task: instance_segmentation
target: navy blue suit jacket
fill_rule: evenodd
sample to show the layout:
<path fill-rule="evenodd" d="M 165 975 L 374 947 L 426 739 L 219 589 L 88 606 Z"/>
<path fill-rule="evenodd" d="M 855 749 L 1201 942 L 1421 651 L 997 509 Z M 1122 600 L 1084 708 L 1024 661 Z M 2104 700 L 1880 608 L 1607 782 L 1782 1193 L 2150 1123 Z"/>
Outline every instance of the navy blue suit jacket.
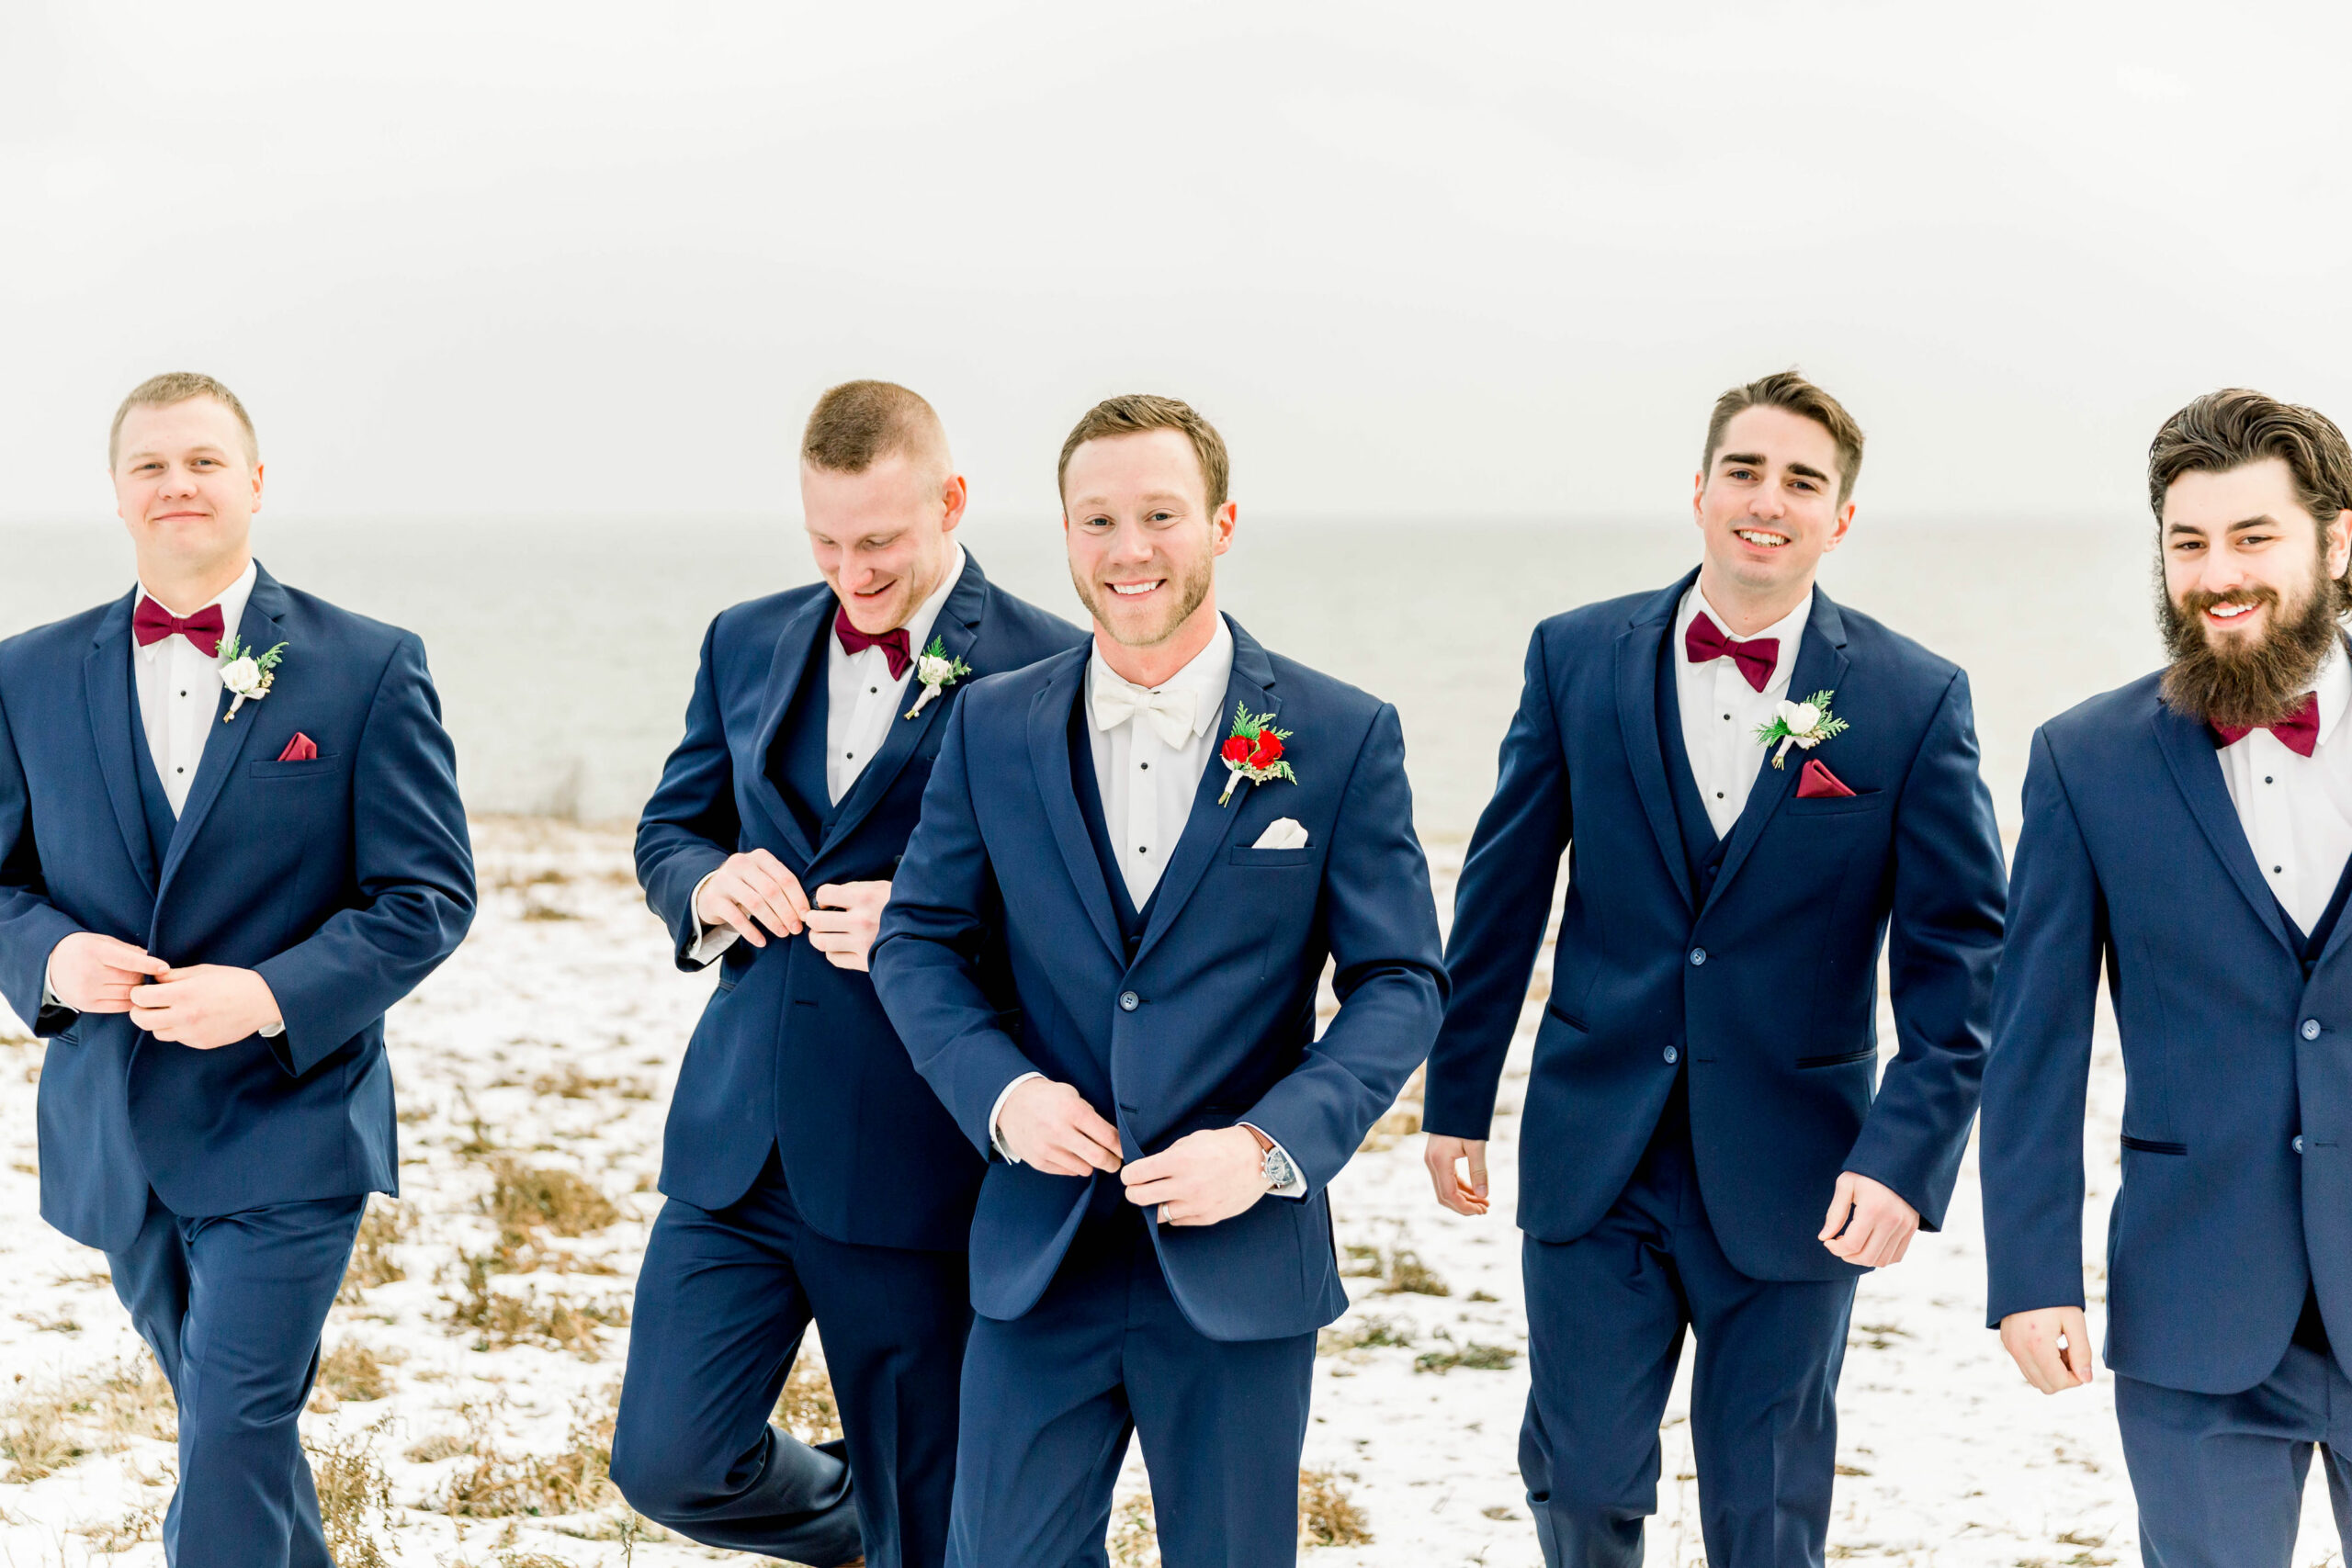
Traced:
<path fill-rule="evenodd" d="M 133 594 L 0 642 L 0 994 L 51 1043 L 39 1088 L 40 1170 L 43 1217 L 85 1245 L 120 1250 L 138 1235 L 152 1188 L 175 1213 L 204 1217 L 261 1205 L 398 1190 L 393 1090 L 383 1043 L 383 1015 L 458 947 L 475 909 L 473 866 L 450 743 L 418 638 L 280 584 L 259 571 L 237 635 L 257 649 L 288 644 L 271 693 L 212 728 L 167 853 L 156 855 L 140 797 L 142 754 L 131 661 Z M 176 966 L 215 964 L 258 970 L 280 1005 L 285 1032 L 204 1052 L 152 1039 L 121 1014 L 81 1014 L 41 1004 L 48 957 L 62 938 L 85 930 L 137 944 Z M 277 761 L 298 730 L 316 742 L 313 761 Z"/>
<path fill-rule="evenodd" d="M 1695 572 L 1665 591 L 1594 604 L 1544 621 L 1531 639 L 1521 705 L 1502 745 L 1498 785 L 1477 827 L 1458 886 L 1448 957 L 1455 994 L 1429 1072 L 1424 1123 L 1430 1133 L 1483 1139 L 1566 851 L 1574 846 L 1550 992 L 1522 1110 L 1519 1224 L 1538 1240 L 1574 1241 L 1604 1217 L 1634 1171 L 1680 1071 L 1688 1071 L 1690 1127 L 1704 1202 L 1727 1258 L 1758 1280 L 1826 1280 L 1858 1272 L 1816 1240 L 1837 1176 L 1849 1169 L 1881 1181 L 1917 1209 L 1928 1229 L 1940 1224 L 1974 1111 L 2004 908 L 2003 863 L 1989 795 L 1981 781 L 1967 682 L 1960 669 L 1817 591 L 1789 688 L 1797 698 L 1830 689 L 1847 732 L 1759 774 L 1710 891 L 1695 896 L 1664 759 L 1656 701 L 1661 648 Z M 1878 1081 L 1875 1018 L 1881 940 L 1886 942 L 1900 1051 Z M 1817 758 L 1855 793 L 1851 797 L 1794 797 L 1805 758 Z"/>
<path fill-rule="evenodd" d="M 2309 1291 L 2315 1286 L 2333 1344 L 2352 1347 L 2352 956 L 2345 950 L 2352 921 L 2339 921 L 2311 972 L 2245 837 L 2206 727 L 2163 705 L 2155 673 L 2052 718 L 2034 737 L 2015 867 L 2015 933 L 2000 968 L 1981 1147 L 1992 1323 L 2022 1310 L 2083 1303 L 2084 1119 L 2098 979 L 2104 962 L 2127 1070 L 2119 1186 L 2109 1235 L 2107 1362 L 2120 1374 L 2182 1390 L 2224 1394 L 2253 1387 L 2279 1365 Z"/>
<path fill-rule="evenodd" d="M 1090 657 L 1086 647 L 975 687 L 955 714 L 873 956 L 876 986 L 922 1072 L 977 1150 L 990 1150 L 989 1117 L 1002 1089 L 1031 1070 L 1072 1085 L 1118 1129 L 1126 1159 L 1158 1152 L 1191 1132 L 1250 1122 L 1287 1149 L 1310 1188 L 1303 1201 L 1267 1200 L 1216 1226 L 1152 1226 L 1164 1277 L 1187 1320 L 1210 1338 L 1242 1341 L 1304 1334 L 1335 1319 L 1348 1305 L 1337 1271 L 1325 1190 L 1425 1055 L 1443 1007 L 1444 977 L 1425 859 L 1413 831 L 1399 719 L 1392 706 L 1263 649 L 1235 625 L 1236 657 L 1221 715 L 1273 713 L 1299 782 L 1247 786 L 1219 807 L 1227 772 L 1213 757 L 1131 959 L 1072 783 L 1069 725 Z M 989 1166 L 971 1236 L 974 1308 L 1000 1321 L 1021 1317 L 1042 1296 L 1086 1213 L 1093 1182 L 997 1160 Z M 1020 1009 L 1016 1026 L 978 984 L 975 966 L 992 920 L 1001 919 Z M 1308 845 L 1285 851 L 1250 848 L 1271 822 L 1287 816 L 1306 827 Z M 1315 1032 L 1317 988 L 1328 956 L 1341 1008 L 1318 1041 Z"/>
<path fill-rule="evenodd" d="M 727 1207 L 749 1190 L 774 1147 L 799 1211 L 821 1235 L 853 1244 L 945 1250 L 964 1247 L 982 1166 L 913 1070 L 865 973 L 837 968 L 803 939 L 771 940 L 763 950 L 739 941 L 721 956 L 718 984 L 689 1043 L 667 1122 L 660 1190 L 709 1211 Z M 913 829 L 947 719 L 978 675 L 1019 669 L 1082 640 L 1080 629 L 991 585 L 970 555 L 933 629 L 947 653 L 976 671 L 926 704 L 914 719 L 900 718 L 814 840 L 768 772 L 770 754 L 797 699 L 817 704 L 782 749 L 815 782 L 824 778 L 826 650 L 839 604 L 821 581 L 731 607 L 715 619 L 706 637 L 684 735 L 641 818 L 635 852 L 648 902 L 672 931 L 681 969 L 695 970 L 693 890 L 731 854 L 766 848 L 813 894 L 824 883 L 891 879 Z"/>

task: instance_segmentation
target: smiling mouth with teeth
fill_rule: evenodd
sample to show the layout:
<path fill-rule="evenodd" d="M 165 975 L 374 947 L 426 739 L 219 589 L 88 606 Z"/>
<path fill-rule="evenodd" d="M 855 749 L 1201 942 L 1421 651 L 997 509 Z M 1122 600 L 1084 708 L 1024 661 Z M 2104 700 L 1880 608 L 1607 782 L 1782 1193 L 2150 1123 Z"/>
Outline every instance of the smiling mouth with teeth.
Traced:
<path fill-rule="evenodd" d="M 1790 542 L 1786 536 L 1750 529 L 1734 529 L 1736 536 L 1750 545 L 1760 547 L 1774 548 L 1783 547 Z"/>
<path fill-rule="evenodd" d="M 2216 618 L 2234 619 L 2255 609 L 2256 604 L 2248 603 L 2218 604 L 2211 607 L 2208 613 Z"/>
<path fill-rule="evenodd" d="M 1150 592 L 1161 586 L 1165 580 L 1155 580 L 1148 581 L 1126 583 L 1111 583 L 1107 585 L 1114 594 L 1126 597 L 1137 596 Z"/>

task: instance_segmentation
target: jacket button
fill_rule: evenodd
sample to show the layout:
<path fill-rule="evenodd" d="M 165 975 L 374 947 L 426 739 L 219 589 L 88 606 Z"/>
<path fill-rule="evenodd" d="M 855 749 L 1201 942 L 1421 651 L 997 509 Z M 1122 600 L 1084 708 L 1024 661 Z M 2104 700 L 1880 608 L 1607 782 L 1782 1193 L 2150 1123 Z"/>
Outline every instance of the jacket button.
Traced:
<path fill-rule="evenodd" d="M 1679 1054 L 1678 1047 L 1671 1045 L 1667 1045 L 1663 1051 L 1663 1059 L 1667 1064 L 1671 1065 L 1678 1062 Z"/>
<path fill-rule="evenodd" d="M 2301 1033 L 2302 1038 L 2307 1041 L 2316 1040 L 2322 1032 L 2322 1025 L 2317 1019 L 2305 1019 L 2301 1025 Z"/>
<path fill-rule="evenodd" d="M 1704 947 L 1695 947 L 1689 953 L 1689 962 L 1694 966 L 1703 965 L 1707 962 L 1708 954 Z"/>
<path fill-rule="evenodd" d="M 2291 1149 L 2299 1156 L 2304 1152 L 2305 1140 L 2302 1134 L 2297 1134 L 2291 1141 Z"/>
<path fill-rule="evenodd" d="M 1121 993 L 1118 998 L 1118 1004 L 1122 1010 L 1133 1013 L 1140 1005 L 1140 999 L 1137 994 L 1131 990 Z"/>

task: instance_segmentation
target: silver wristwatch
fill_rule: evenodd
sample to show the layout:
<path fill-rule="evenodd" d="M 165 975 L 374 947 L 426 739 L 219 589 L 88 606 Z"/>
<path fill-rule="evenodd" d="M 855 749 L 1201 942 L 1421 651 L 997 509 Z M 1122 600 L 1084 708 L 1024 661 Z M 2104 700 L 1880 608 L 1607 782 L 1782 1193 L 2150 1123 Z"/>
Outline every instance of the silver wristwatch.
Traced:
<path fill-rule="evenodd" d="M 1280 1191 L 1291 1186 L 1298 1178 L 1295 1166 L 1282 1147 L 1277 1145 L 1264 1149 L 1262 1156 L 1261 1172 L 1270 1191 Z"/>

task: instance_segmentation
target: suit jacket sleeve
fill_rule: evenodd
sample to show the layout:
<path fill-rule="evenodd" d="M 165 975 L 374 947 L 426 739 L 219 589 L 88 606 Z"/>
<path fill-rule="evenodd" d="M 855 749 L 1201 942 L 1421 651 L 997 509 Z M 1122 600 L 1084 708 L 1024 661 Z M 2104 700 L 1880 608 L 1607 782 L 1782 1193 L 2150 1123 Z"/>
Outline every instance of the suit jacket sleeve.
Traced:
<path fill-rule="evenodd" d="M 710 959 L 694 956 L 702 932 L 692 909 L 694 890 L 731 855 L 741 836 L 735 803 L 732 760 L 716 691 L 715 659 L 718 624 L 715 620 L 705 637 L 684 737 L 667 761 L 660 783 L 643 810 L 635 840 L 638 873 L 650 908 L 663 920 L 673 937 L 676 966 L 690 973 L 706 967 Z"/>
<path fill-rule="evenodd" d="M 978 693 L 969 693 L 954 706 L 923 799 L 920 819 L 897 872 L 869 963 L 876 991 L 915 1066 L 984 1158 L 993 1154 L 990 1117 L 999 1096 L 1011 1082 L 1038 1070 L 1006 1032 L 978 979 L 978 959 L 1000 897 L 972 800 L 965 721 Z"/>
<path fill-rule="evenodd" d="M 2006 898 L 2002 852 L 1989 793 L 1982 781 L 1966 676 L 1955 671 L 1929 726 L 1896 803 L 1892 897 L 1887 957 L 1899 1048 L 1845 1168 L 1884 1184 L 1917 1210 L 1926 1230 L 1939 1229 L 1955 1181 L 1980 1093 L 1995 974 L 2001 952 Z"/>
<path fill-rule="evenodd" d="M 1443 1015 L 1447 986 L 1426 861 L 1413 830 L 1400 721 L 1394 707 L 1384 705 L 1369 729 L 1340 804 L 1324 865 L 1323 900 L 1340 1010 L 1296 1067 L 1272 1087 L 1241 1120 L 1261 1131 L 1287 1152 L 1312 1193 L 1335 1178 L 1427 1055 Z"/>
<path fill-rule="evenodd" d="M 2083 1303 L 2082 1238 L 2084 1124 L 2100 964 L 2109 941 L 2105 899 L 2045 730 L 2035 738 L 2024 790 L 2024 818 L 2014 865 L 2014 931 L 1996 984 L 1980 1151 L 1989 1279 L 1988 1323 L 1996 1327 L 2010 1313 Z"/>
<path fill-rule="evenodd" d="M 476 902 L 474 870 L 451 744 L 419 639 L 409 634 L 397 645 L 381 676 L 358 742 L 353 782 L 353 865 L 356 902 L 333 915 L 310 937 L 257 966 L 280 1006 L 285 1032 L 269 1043 L 283 1066 L 299 1076 L 384 1014 L 456 950 L 470 923 Z"/>
<path fill-rule="evenodd" d="M 29 789 L 5 707 L 0 704 L 0 991 L 13 1010 L 40 1035 L 52 1035 L 71 1026 L 80 1015 L 69 1009 L 43 1005 L 49 956 L 61 941 L 83 929 L 49 901 L 32 821 Z"/>
<path fill-rule="evenodd" d="M 1556 721 L 1541 627 L 1527 650 L 1522 701 L 1502 743 L 1497 787 L 1478 822 L 1455 891 L 1454 918 L 1445 953 L 1453 997 L 1429 1065 L 1423 1125 L 1432 1134 L 1484 1140 L 1489 1132 L 1498 1085 L 1523 1004 L 1572 826 L 1568 773 Z"/>

